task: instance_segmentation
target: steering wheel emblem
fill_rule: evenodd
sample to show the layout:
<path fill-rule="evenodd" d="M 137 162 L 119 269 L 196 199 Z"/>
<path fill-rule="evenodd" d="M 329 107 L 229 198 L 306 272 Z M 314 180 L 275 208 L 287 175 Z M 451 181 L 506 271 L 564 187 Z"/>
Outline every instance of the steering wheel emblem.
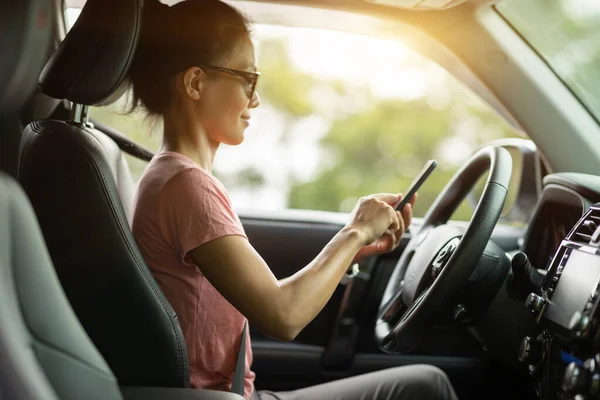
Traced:
<path fill-rule="evenodd" d="M 456 249 L 460 240 L 457 236 L 451 240 L 443 246 L 434 259 L 432 263 L 432 278 L 435 279 L 447 263 L 450 258 Z"/>

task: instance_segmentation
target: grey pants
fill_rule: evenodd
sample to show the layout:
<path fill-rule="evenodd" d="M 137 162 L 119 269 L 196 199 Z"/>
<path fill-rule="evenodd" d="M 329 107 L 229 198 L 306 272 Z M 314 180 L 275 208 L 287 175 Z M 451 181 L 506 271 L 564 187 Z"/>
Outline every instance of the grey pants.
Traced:
<path fill-rule="evenodd" d="M 339 380 L 297 390 L 286 392 L 259 391 L 253 393 L 251 400 L 371 400 L 458 400 L 456 395 L 445 373 L 436 367 L 428 365 L 413 365 L 393 368 Z"/>

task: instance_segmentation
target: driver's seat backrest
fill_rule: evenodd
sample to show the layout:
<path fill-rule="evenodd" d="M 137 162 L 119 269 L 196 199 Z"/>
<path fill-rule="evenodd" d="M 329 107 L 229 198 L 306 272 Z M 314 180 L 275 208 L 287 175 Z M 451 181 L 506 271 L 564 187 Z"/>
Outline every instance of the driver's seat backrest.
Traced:
<path fill-rule="evenodd" d="M 143 260 L 132 235 L 127 217 L 133 192 L 128 168 L 118 147 L 111 139 L 85 122 L 85 106 L 105 104 L 119 95 L 135 50 L 141 22 L 141 0 L 88 0 L 77 21 L 46 66 L 40 78 L 40 85 L 44 93 L 54 98 L 71 100 L 81 115 L 76 122 L 44 120 L 31 123 L 25 130 L 21 144 L 18 175 L 20 182 L 31 200 L 63 288 L 81 323 L 121 384 L 131 386 L 189 387 L 189 363 L 183 335 L 176 315 L 164 296 Z"/>

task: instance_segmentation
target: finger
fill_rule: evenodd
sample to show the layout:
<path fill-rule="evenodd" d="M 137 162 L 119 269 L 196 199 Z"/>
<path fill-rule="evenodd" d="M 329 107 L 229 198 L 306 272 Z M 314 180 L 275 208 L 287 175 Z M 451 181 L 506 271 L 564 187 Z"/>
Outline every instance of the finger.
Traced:
<path fill-rule="evenodd" d="M 404 223 L 404 231 L 409 227 L 412 221 L 412 207 L 410 203 L 403 208 L 402 213 L 402 219 Z"/>
<path fill-rule="evenodd" d="M 379 194 L 375 194 L 371 195 L 371 196 L 388 204 L 391 205 L 398 203 L 401 199 L 401 194 L 381 193 L 377 193 Z"/>
<path fill-rule="evenodd" d="M 396 232 L 395 242 L 394 245 L 394 249 L 398 247 L 399 246 L 403 236 L 403 232 L 399 230 L 399 231 Z"/>
<path fill-rule="evenodd" d="M 367 245 L 367 246 L 362 247 L 357 253 L 354 258 L 355 263 L 356 262 L 360 262 L 362 259 L 371 255 L 373 250 L 372 251 L 371 245 Z"/>
<path fill-rule="evenodd" d="M 394 203 L 390 205 L 395 209 L 397 208 L 403 199 L 404 197 L 402 193 L 397 193 L 398 199 L 395 203 Z"/>
<path fill-rule="evenodd" d="M 409 201 L 409 203 L 412 205 L 410 206 L 414 206 L 414 205 L 418 197 L 418 192 L 415 192 L 415 193 L 411 198 Z"/>
<path fill-rule="evenodd" d="M 401 222 L 400 213 L 396 211 L 392 208 L 390 206 L 390 214 L 391 222 L 389 226 L 388 230 L 392 233 L 400 229 L 401 229 Z"/>
<path fill-rule="evenodd" d="M 404 224 L 404 222 L 402 218 L 400 218 L 402 226 L 401 225 L 401 229 L 400 229 L 395 232 L 395 239 L 394 248 L 398 247 L 405 231 Z M 399 212 L 398 212 L 399 214 L 401 213 Z"/>
<path fill-rule="evenodd" d="M 359 252 L 356 257 L 358 258 L 367 257 L 376 254 L 378 251 L 378 241 L 363 247 Z"/>
<path fill-rule="evenodd" d="M 391 232 L 388 229 L 378 240 L 378 252 L 383 253 L 393 250 L 395 242 L 395 235 Z"/>
<path fill-rule="evenodd" d="M 400 211 L 396 211 L 398 217 L 399 223 L 399 228 L 397 232 L 400 232 L 400 236 L 401 235 L 406 231 L 407 225 L 405 220 L 403 216 Z"/>

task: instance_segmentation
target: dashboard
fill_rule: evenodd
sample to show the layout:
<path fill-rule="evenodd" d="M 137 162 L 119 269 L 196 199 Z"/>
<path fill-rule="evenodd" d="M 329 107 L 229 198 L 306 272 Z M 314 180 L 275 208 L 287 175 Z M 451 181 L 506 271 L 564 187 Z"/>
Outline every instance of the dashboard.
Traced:
<path fill-rule="evenodd" d="M 538 205 L 530 222 L 529 227 L 524 239 L 523 252 L 527 254 L 532 265 L 537 268 L 547 270 L 560 244 L 582 216 L 591 203 L 575 191 L 567 187 L 553 183 L 545 185 Z"/>
<path fill-rule="evenodd" d="M 522 338 L 519 353 L 519 359 L 537 384 L 537 391 L 539 399 L 600 399 L 600 177 L 573 173 L 547 175 L 543 182 L 543 190 L 524 237 L 522 248 L 541 284 L 532 285 L 532 290 L 524 302 L 530 313 L 533 328 Z"/>
<path fill-rule="evenodd" d="M 524 253 L 527 254 L 533 266 L 539 269 L 547 270 L 551 261 L 562 241 L 585 213 L 594 204 L 600 202 L 600 176 L 574 173 L 560 173 L 547 175 L 543 181 L 543 190 L 535 210 L 529 221 L 528 229 L 525 235 L 522 248 Z"/>

